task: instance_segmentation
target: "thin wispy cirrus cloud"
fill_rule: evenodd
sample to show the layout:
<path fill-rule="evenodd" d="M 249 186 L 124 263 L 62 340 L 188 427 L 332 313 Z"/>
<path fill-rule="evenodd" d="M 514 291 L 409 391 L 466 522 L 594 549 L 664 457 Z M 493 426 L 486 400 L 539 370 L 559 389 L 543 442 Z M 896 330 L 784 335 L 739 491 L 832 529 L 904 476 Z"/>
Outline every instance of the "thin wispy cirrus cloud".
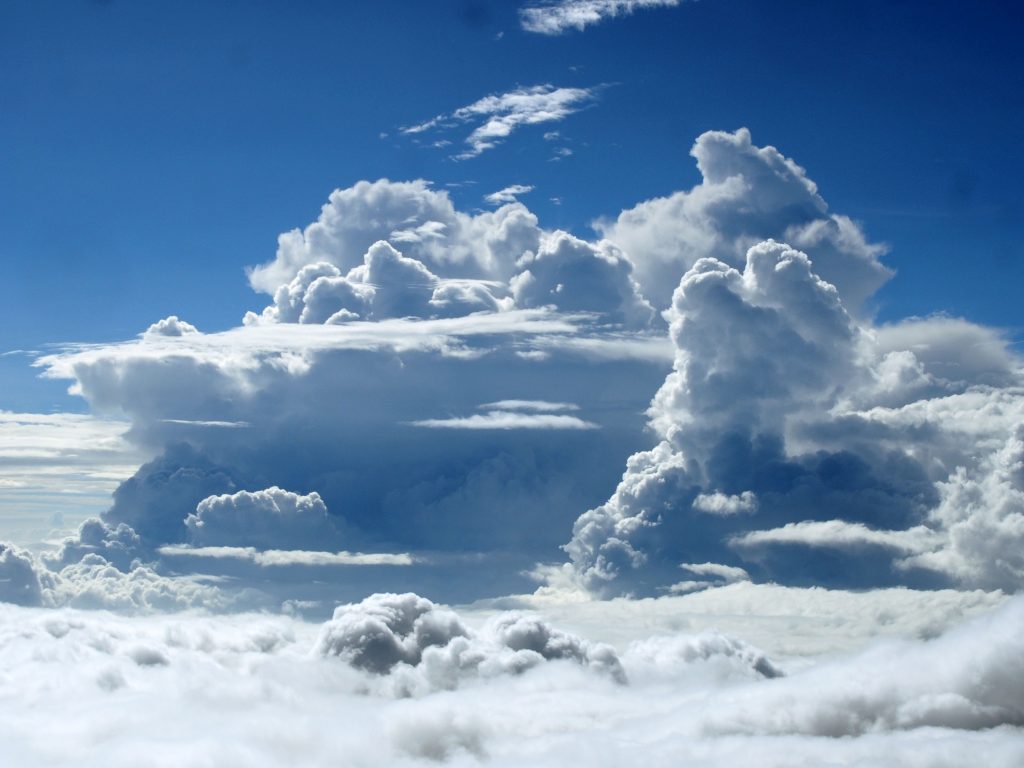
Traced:
<path fill-rule="evenodd" d="M 495 147 L 523 127 L 559 122 L 594 103 L 601 88 L 557 87 L 550 84 L 540 84 L 486 96 L 470 104 L 420 123 L 400 129 L 403 134 L 414 136 L 420 134 L 449 132 L 466 125 L 474 126 L 463 142 L 466 148 L 452 156 L 456 159 L 463 160 L 473 158 Z"/>
<path fill-rule="evenodd" d="M 427 419 L 411 422 L 414 426 L 438 429 L 505 430 L 532 429 L 543 430 L 587 430 L 598 429 L 599 425 L 581 418 L 570 412 L 580 410 L 577 405 L 569 403 L 554 403 L 546 401 L 534 401 L 506 400 L 479 406 L 482 413 L 438 419 Z"/>
<path fill-rule="evenodd" d="M 323 566 L 412 565 L 415 561 L 410 555 L 403 553 L 365 553 L 341 551 L 336 552 L 313 550 L 258 550 L 253 547 L 222 546 L 218 547 L 195 547 L 176 545 L 166 545 L 158 549 L 159 554 L 167 556 L 244 560 L 263 567 L 311 566 Z"/>
<path fill-rule="evenodd" d="M 587 27 L 615 17 L 627 16 L 642 10 L 679 6 L 681 0 L 541 0 L 541 2 L 533 2 L 520 9 L 519 13 L 521 26 L 525 31 L 546 35 L 560 35 L 572 30 L 582 31 Z"/>
<path fill-rule="evenodd" d="M 532 185 L 513 184 L 485 196 L 485 200 L 490 203 L 496 205 L 500 205 L 508 203 L 516 202 L 519 196 L 527 194 L 536 188 Z"/>

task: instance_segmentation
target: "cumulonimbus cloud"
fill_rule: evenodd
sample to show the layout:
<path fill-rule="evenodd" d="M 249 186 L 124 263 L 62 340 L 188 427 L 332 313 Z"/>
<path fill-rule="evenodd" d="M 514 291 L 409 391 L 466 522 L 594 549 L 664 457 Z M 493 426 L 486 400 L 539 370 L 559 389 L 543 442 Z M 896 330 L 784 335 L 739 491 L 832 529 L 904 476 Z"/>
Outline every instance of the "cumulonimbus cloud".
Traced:
<path fill-rule="evenodd" d="M 701 134 L 692 151 L 704 179 L 693 188 L 639 204 L 599 226 L 600 241 L 544 229 L 528 208 L 515 202 L 485 213 L 466 214 L 426 182 L 363 182 L 333 192 L 314 223 L 282 235 L 275 259 L 250 270 L 250 283 L 272 300 L 238 328 L 207 334 L 172 316 L 127 343 L 71 346 L 39 359 L 48 376 L 69 380 L 96 412 L 129 419 L 132 443 L 154 458 L 118 488 L 112 507 L 49 560 L 59 571 L 90 555 L 127 574 L 137 566 L 170 570 L 159 554 L 186 547 L 315 552 L 409 553 L 421 573 L 455 557 L 509 556 L 504 590 L 526 589 L 524 573 L 541 561 L 563 576 L 558 545 L 569 541 L 571 587 L 605 595 L 681 591 L 680 565 L 712 564 L 690 573 L 688 590 L 738 574 L 790 583 L 961 585 L 1019 589 L 1024 569 L 1014 552 L 1022 486 L 1017 469 L 1022 400 L 1021 362 L 997 330 L 940 315 L 878 325 L 870 319 L 871 295 L 891 274 L 859 224 L 830 210 L 806 171 L 773 147 L 758 147 L 744 129 Z M 263 493 L 274 486 L 327 508 L 296 516 L 245 503 L 254 526 L 231 525 L 203 540 L 231 515 L 203 500 Z M 251 559 L 206 557 L 226 567 L 260 569 Z"/>
<path fill-rule="evenodd" d="M 952 583 L 1017 590 L 1024 584 L 1024 562 L 1009 550 L 1021 542 L 1016 526 L 1024 506 L 1019 419 L 1024 405 L 1020 364 L 1003 341 L 979 329 L 969 332 L 989 341 L 982 357 L 968 347 L 961 355 L 944 344 L 939 356 L 926 340 L 939 338 L 949 319 L 917 320 L 878 331 L 846 309 L 842 292 L 819 276 L 807 255 L 771 240 L 749 248 L 742 272 L 717 259 L 700 258 L 682 278 L 668 316 L 677 353 L 674 369 L 652 401 L 649 418 L 662 443 L 629 459 L 621 484 L 608 502 L 580 516 L 568 547 L 578 579 L 595 593 L 653 591 L 672 587 L 674 563 L 703 557 L 787 580 L 821 580 L 829 563 L 841 558 L 851 579 L 873 574 L 874 582 Z M 896 338 L 917 340 L 910 348 L 895 349 Z M 988 383 L 1001 376 L 1001 388 Z"/>

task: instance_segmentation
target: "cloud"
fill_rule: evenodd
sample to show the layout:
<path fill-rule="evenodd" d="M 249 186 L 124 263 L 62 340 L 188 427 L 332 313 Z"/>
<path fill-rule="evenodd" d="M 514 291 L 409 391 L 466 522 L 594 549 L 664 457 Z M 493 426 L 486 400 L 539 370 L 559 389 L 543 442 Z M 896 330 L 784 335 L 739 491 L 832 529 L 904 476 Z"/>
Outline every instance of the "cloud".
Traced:
<path fill-rule="evenodd" d="M 53 586 L 45 592 L 43 604 L 47 606 L 70 606 L 78 608 L 110 610 L 126 613 L 161 613 L 196 609 L 223 610 L 231 607 L 233 600 L 216 588 L 188 578 L 165 576 L 148 566 L 136 565 L 126 572 L 116 567 L 98 555 L 87 555 L 78 562 L 67 566 L 53 576 Z"/>
<path fill-rule="evenodd" d="M 9 544 L 0 543 L 0 602 L 7 602 L 19 605 L 38 605 L 42 600 L 43 587 L 31 556 L 28 552 Z"/>
<path fill-rule="evenodd" d="M 427 419 L 411 422 L 414 426 L 438 429 L 470 429 L 474 430 L 507 429 L 562 429 L 585 430 L 597 429 L 598 425 L 575 416 L 564 414 L 542 414 L 495 410 L 486 412 L 487 413 L 441 419 Z"/>
<path fill-rule="evenodd" d="M 571 30 L 581 31 L 608 18 L 631 15 L 638 10 L 662 7 L 676 7 L 681 0 L 543 0 L 534 2 L 519 10 L 521 26 L 525 31 L 547 35 L 559 35 Z"/>
<path fill-rule="evenodd" d="M 584 420 L 572 414 L 560 413 L 562 411 L 578 411 L 580 406 L 570 403 L 563 403 L 535 400 L 508 399 L 478 406 L 484 413 L 440 419 L 427 419 L 410 422 L 414 426 L 438 429 L 598 429 L 599 425 Z"/>
<path fill-rule="evenodd" d="M 943 532 L 947 538 L 945 545 L 925 552 L 910 552 L 913 556 L 904 561 L 905 566 L 916 566 L 951 574 L 965 584 L 1018 591 L 1024 578 L 1024 558 L 1021 547 L 1024 543 L 1024 427 L 1018 424 L 1001 448 L 988 456 L 972 471 L 959 466 L 946 482 L 941 484 L 941 502 L 931 513 L 928 522 Z"/>
<path fill-rule="evenodd" d="M 550 305 L 565 312 L 587 311 L 602 315 L 606 321 L 644 329 L 658 319 L 632 278 L 633 267 L 628 257 L 611 242 L 588 243 L 564 232 L 542 233 L 535 217 L 517 202 L 473 217 L 455 211 L 445 193 L 433 192 L 421 182 L 402 184 L 381 181 L 336 191 L 316 222 L 301 235 L 296 232 L 283 236 L 276 261 L 250 271 L 252 285 L 272 294 L 275 301 L 260 314 L 250 313 L 245 320 L 248 325 L 275 323 L 332 324 L 403 317 L 440 318 Z M 368 216 L 376 225 L 376 242 L 352 237 L 350 219 Z M 352 248 L 365 247 L 358 257 Z"/>
<path fill-rule="evenodd" d="M 384 179 L 374 182 L 361 181 L 350 188 L 334 190 L 316 221 L 303 230 L 295 229 L 280 235 L 275 260 L 249 269 L 249 280 L 255 289 L 273 295 L 282 286 L 292 281 L 303 267 L 324 263 L 333 265 L 341 275 L 364 263 L 364 256 L 373 244 L 382 240 L 390 243 L 406 257 L 420 262 L 428 270 L 439 277 L 498 278 L 511 276 L 516 261 L 524 252 L 538 249 L 539 233 L 536 217 L 520 204 L 511 204 L 494 211 L 471 215 L 456 211 L 446 191 L 432 190 L 426 181 L 394 182 Z"/>
<path fill-rule="evenodd" d="M 754 146 L 749 130 L 742 128 L 732 133 L 711 130 L 698 137 L 691 151 L 704 180 L 690 190 L 648 200 L 620 213 L 614 221 L 602 220 L 595 223 L 600 233 L 625 251 L 635 266 L 635 277 L 644 295 L 658 307 L 666 306 L 681 275 L 701 258 L 712 257 L 733 267 L 742 268 L 748 248 L 767 239 L 781 240 L 808 254 L 819 276 L 836 287 L 848 310 L 855 312 L 893 273 L 878 261 L 886 247 L 870 243 L 858 224 L 847 217 L 832 213 L 804 169 L 773 147 Z"/>
<path fill-rule="evenodd" d="M 337 552 L 288 549 L 284 550 L 276 549 L 260 551 L 252 547 L 226 546 L 207 546 L 199 547 L 175 545 L 165 545 L 158 548 L 158 553 L 167 556 L 192 558 L 235 559 L 248 561 L 262 567 L 313 566 L 372 566 L 376 565 L 407 566 L 416 563 L 415 559 L 406 553 L 366 553 L 341 551 Z"/>
<path fill-rule="evenodd" d="M 803 734 L 828 737 L 859 736 L 871 731 L 939 727 L 969 730 L 990 728 L 1002 724 L 1021 725 L 1024 721 L 1024 704 L 1012 681 L 1022 666 L 1014 660 L 1016 640 L 1006 633 L 1023 619 L 1022 604 L 1018 599 L 993 616 L 982 619 L 923 645 L 900 643 L 880 647 L 852 660 L 819 667 L 770 688 L 763 688 L 744 701 L 733 701 L 734 706 L 709 712 L 705 727 L 712 734 Z M 868 679 L 848 676 L 857 667 L 873 669 Z M 961 656 L 970 648 L 970 662 L 950 664 L 950 660 Z M 820 693 L 806 698 L 809 686 Z"/>
<path fill-rule="evenodd" d="M 224 546 L 246 546 L 281 549 L 300 549 L 328 545 L 342 538 L 337 516 L 328 515 L 327 507 L 315 491 L 305 496 L 274 487 L 259 491 L 216 495 L 204 498 L 184 520 L 190 542 L 197 547 Z"/>
<path fill-rule="evenodd" d="M 130 477 L 146 454 L 125 437 L 131 423 L 117 418 L 106 419 L 84 414 L 62 413 L 41 414 L 0 411 L 0 461 L 3 465 L 3 478 L 0 482 L 0 536 L 30 546 L 49 536 L 54 511 L 62 508 L 69 517 L 96 514 L 109 505 L 110 494 L 124 478 Z"/>
<path fill-rule="evenodd" d="M 719 515 L 749 514 L 757 511 L 757 496 L 750 491 L 745 491 L 741 494 L 730 495 L 719 492 L 698 494 L 693 501 L 693 508 L 702 512 Z"/>
<path fill-rule="evenodd" d="M 560 121 L 592 103 L 596 97 L 598 88 L 555 87 L 551 83 L 527 87 L 521 87 L 504 93 L 488 95 L 449 114 L 443 114 L 421 123 L 401 129 L 404 134 L 413 135 L 440 129 L 448 129 L 467 123 L 474 124 L 473 130 L 465 140 L 467 148 L 455 156 L 459 160 L 478 156 L 488 149 L 492 149 L 521 127 Z"/>
<path fill-rule="evenodd" d="M 56 551 L 43 554 L 44 563 L 58 569 L 77 563 L 89 555 L 96 555 L 123 571 L 128 572 L 139 563 L 144 550 L 141 538 L 130 526 L 122 522 L 110 525 L 97 518 L 89 518 L 80 524 L 75 536 L 65 537 Z"/>
<path fill-rule="evenodd" d="M 518 307 L 553 306 L 563 311 L 589 311 L 601 313 L 609 321 L 633 328 L 648 327 L 655 318 L 654 311 L 641 294 L 631 276 L 633 267 L 628 258 L 612 244 L 604 241 L 593 245 L 560 230 L 543 239 L 536 254 L 525 254 L 517 263 L 521 270 L 510 282 L 513 297 Z"/>
<path fill-rule="evenodd" d="M 495 205 L 516 202 L 518 196 L 532 192 L 536 187 L 529 185 L 514 184 L 492 193 L 485 196 L 486 201 Z"/>
<path fill-rule="evenodd" d="M 149 336 L 122 344 L 73 347 L 44 361 L 52 375 L 73 377 L 94 409 L 126 411 L 132 420 L 132 439 L 159 454 L 119 489 L 103 523 L 129 526 L 140 539 L 143 562 L 160 561 L 159 572 L 190 568 L 264 586 L 254 564 L 228 558 L 169 558 L 165 545 L 252 547 L 259 551 L 295 548 L 307 551 L 409 552 L 418 571 L 433 569 L 444 590 L 512 589 L 529 582 L 519 574 L 537 560 L 553 557 L 583 499 L 591 505 L 610 492 L 620 458 L 642 445 L 642 408 L 667 367 L 661 340 L 643 333 L 609 332 L 590 315 L 558 314 L 549 309 L 528 309 L 432 320 L 396 319 L 328 325 L 267 323 L 173 339 Z M 326 517 L 280 515 L 249 505 L 235 520 L 233 505 L 196 511 L 210 496 L 242 499 L 272 485 L 306 497 L 315 492 L 326 506 Z M 510 561 L 484 581 L 444 579 L 459 568 L 434 554 L 489 552 L 498 547 Z M 246 429 L 196 428 L 181 421 L 245 422 Z M 414 577 L 390 574 L 388 586 L 411 588 Z M 426 429 L 413 424 L 461 428 L 452 418 L 469 418 L 469 429 Z M 307 599 L 306 587 L 296 581 L 288 598 Z M 598 426 L 602 439 L 589 439 Z M 358 586 L 345 584 L 346 596 Z"/>
<path fill-rule="evenodd" d="M 942 393 L 972 385 L 1003 387 L 1019 384 L 1020 360 L 1012 351 L 1005 333 L 998 329 L 977 325 L 961 318 L 937 315 L 925 318 L 910 318 L 874 329 L 879 354 L 893 356 L 894 361 L 886 372 L 891 376 L 898 370 L 906 379 L 900 382 L 884 382 L 897 390 L 893 394 L 916 396 Z M 906 365 L 897 366 L 896 361 L 907 360 L 908 353 L 913 355 L 910 371 Z"/>
<path fill-rule="evenodd" d="M 473 216 L 456 210 L 447 195 L 422 182 L 363 182 L 333 192 L 314 224 L 283 235 L 275 259 L 250 271 L 250 282 L 274 301 L 240 327 L 218 333 L 144 334 L 128 343 L 72 346 L 39 359 L 48 376 L 67 379 L 95 412 L 130 419 L 129 440 L 154 458 L 119 488 L 98 529 L 63 552 L 97 554 L 123 570 L 141 563 L 164 575 L 202 560 L 209 576 L 260 581 L 256 557 L 162 555 L 190 545 L 244 551 L 407 553 L 417 561 L 408 571 L 436 579 L 442 596 L 482 597 L 487 589 L 521 591 L 537 562 L 594 594 L 651 594 L 711 587 L 742 571 L 752 580 L 862 587 L 890 584 L 1018 587 L 1021 570 L 1012 556 L 1017 510 L 1011 435 L 1024 414 L 1020 360 L 999 331 L 940 316 L 876 325 L 870 319 L 870 295 L 890 274 L 855 223 L 831 212 L 804 170 L 772 147 L 756 147 L 747 131 L 703 133 L 692 150 L 704 180 L 692 189 L 640 204 L 599 227 L 605 238 L 594 242 L 542 228 L 535 216 L 517 202 Z M 204 499 L 275 487 L 320 498 L 327 510 L 300 524 L 278 526 L 287 516 L 256 513 L 262 529 L 230 524 L 212 541 L 200 541 L 184 522 Z M 456 558 L 491 558 L 506 557 L 487 583 L 451 578 Z M 307 525 L 343 527 L 344 536 L 324 534 L 301 539 Z M 681 583 L 679 565 L 710 564 L 727 570 L 695 572 Z M 416 583 L 405 573 L 380 576 L 400 592 Z M 556 563 L 571 527 L 568 572 Z M 322 600 L 293 585 L 283 599 Z M 135 552 L 125 548 L 122 524 L 139 540 Z M 574 403 L 574 411 L 535 404 Z"/>
<path fill-rule="evenodd" d="M 849 624 L 849 613 L 837 605 L 834 617 L 801 611 L 836 596 L 823 590 L 791 591 L 792 603 L 763 603 L 768 591 L 749 585 L 747 599 L 761 601 L 760 623 L 778 646 L 806 649 L 782 662 L 756 644 L 723 632 L 681 630 L 651 634 L 651 623 L 607 620 L 612 603 L 588 605 L 603 612 L 605 629 L 630 633 L 615 656 L 627 680 L 618 683 L 606 664 L 595 663 L 598 644 L 555 628 L 552 618 L 503 612 L 490 616 L 451 610 L 414 596 L 381 595 L 341 608 L 339 617 L 321 625 L 265 614 L 151 616 L 130 618 L 65 609 L 48 612 L 0 604 L 0 654 L 10 661 L 3 684 L 18 695 L 0 696 L 0 732 L 8 761 L 15 765 L 94 763 L 127 767 L 167 749 L 167 732 L 175 733 L 171 758 L 182 763 L 236 764 L 257 757 L 263 765 L 331 766 L 341 753 L 353 764 L 411 766 L 429 759 L 457 765 L 486 761 L 497 766 L 562 766 L 581 756 L 596 766 L 634 763 L 638 743 L 649 766 L 758 764 L 968 764 L 981 753 L 995 766 L 1014 766 L 1021 756 L 1023 610 L 1019 599 L 971 620 L 938 637 L 887 639 L 849 650 L 811 651 L 806 644 Z M 668 604 L 712 605 L 721 597 L 705 594 L 662 601 L 635 601 L 624 607 L 656 620 Z M 918 616 L 921 602 L 937 600 L 932 593 L 916 593 L 890 605 L 887 629 L 906 620 L 897 605 Z M 883 606 L 877 594 L 850 595 L 841 604 Z M 212 728 L 233 738 L 209 739 Z"/>
<path fill-rule="evenodd" d="M 366 253 L 363 264 L 344 275 L 333 265 L 323 262 L 303 267 L 292 281 L 275 292 L 274 305 L 267 307 L 260 317 L 250 314 L 248 321 L 252 324 L 263 322 L 297 322 L 305 324 L 340 324 L 362 319 L 375 320 L 403 317 L 431 318 L 467 315 L 478 312 L 493 312 L 512 307 L 505 297 L 507 290 L 498 282 L 468 279 L 441 280 L 417 260 L 406 258 L 386 241 L 377 241 Z"/>
<path fill-rule="evenodd" d="M 747 571 L 740 567 L 707 562 L 705 563 L 683 563 L 679 566 L 682 570 L 701 578 L 687 580 L 670 585 L 666 590 L 671 594 L 684 594 L 734 583 L 749 581 L 750 577 Z"/>
<path fill-rule="evenodd" d="M 113 495 L 113 505 L 102 515 L 105 522 L 114 525 L 124 524 L 137 534 L 146 547 L 169 541 L 183 541 L 188 534 L 186 519 L 201 501 L 217 494 L 225 494 L 236 490 L 236 482 L 231 470 L 212 461 L 188 443 L 172 443 L 154 460 L 144 465 L 130 478 L 117 487 Z"/>
<path fill-rule="evenodd" d="M 372 595 L 359 603 L 340 606 L 322 630 L 315 650 L 322 655 L 340 657 L 356 668 L 380 675 L 391 673 L 396 691 L 404 695 L 438 689 L 453 689 L 465 678 L 520 674 L 546 661 L 566 660 L 606 673 L 619 682 L 626 682 L 616 653 L 608 646 L 596 645 L 555 629 L 539 618 L 512 612 L 494 617 L 478 631 L 470 630 L 456 614 L 412 593 Z"/>
<path fill-rule="evenodd" d="M 677 674 L 688 672 L 701 663 L 709 663 L 718 667 L 717 674 L 723 678 L 735 676 L 738 671 L 746 672 L 750 677 L 775 678 L 782 677 L 784 673 L 763 652 L 741 640 L 716 632 L 707 632 L 696 636 L 653 636 L 645 640 L 632 642 L 624 656 L 631 672 L 647 675 L 652 681 L 665 674 L 667 670 L 675 670 Z"/>
<path fill-rule="evenodd" d="M 198 329 L 194 326 L 180 319 L 176 315 L 171 315 L 152 324 L 144 333 L 148 335 L 158 335 L 172 337 L 182 336 L 188 334 L 199 333 Z"/>
<path fill-rule="evenodd" d="M 61 568 L 58 560 L 49 560 L 60 570 L 53 570 L 31 553 L 8 544 L 0 543 L 0 601 L 24 606 L 52 608 L 66 606 L 79 608 L 112 610 L 128 613 L 143 613 L 176 611 L 197 608 L 221 610 L 231 607 L 232 601 L 216 588 L 200 584 L 190 579 L 162 576 L 151 568 L 136 562 L 125 568 L 118 568 L 99 554 L 78 552 L 82 556 Z M 89 533 L 87 529 L 84 537 L 87 542 Z"/>
<path fill-rule="evenodd" d="M 163 419 L 164 423 L 195 427 L 226 428 L 246 428 L 250 426 L 247 422 L 233 421 L 201 420 L 177 419 Z"/>
<path fill-rule="evenodd" d="M 840 291 L 819 276 L 807 255 L 771 240 L 750 248 L 742 272 L 716 259 L 699 259 L 682 279 L 667 316 L 676 350 L 676 364 L 647 411 L 660 444 L 629 459 L 621 484 L 608 502 L 581 515 L 567 548 L 580 584 L 598 594 L 699 589 L 702 582 L 676 582 L 677 563 L 705 559 L 749 571 L 752 577 L 798 583 L 948 583 L 1019 590 L 1024 572 L 1013 553 L 1021 514 L 1017 424 L 1021 407 L 1021 366 L 999 335 L 957 319 L 914 320 L 878 329 L 847 311 Z M 946 327 L 959 338 L 979 341 L 979 350 L 959 351 L 940 343 Z"/>
<path fill-rule="evenodd" d="M 527 400 L 507 399 L 481 405 L 480 409 L 490 409 L 515 411 L 542 412 L 575 411 L 579 410 L 579 406 L 573 403 L 553 402 L 541 400 Z"/>
<path fill-rule="evenodd" d="M 747 532 L 733 538 L 731 542 L 734 546 L 747 549 L 783 544 L 842 549 L 860 549 L 866 547 L 878 547 L 911 553 L 926 551 L 934 546 L 940 538 L 936 532 L 924 526 L 920 526 L 907 530 L 891 531 L 871 529 L 860 523 L 849 523 L 839 520 L 823 521 L 805 521 L 797 523 L 788 523 L 780 528 Z"/>

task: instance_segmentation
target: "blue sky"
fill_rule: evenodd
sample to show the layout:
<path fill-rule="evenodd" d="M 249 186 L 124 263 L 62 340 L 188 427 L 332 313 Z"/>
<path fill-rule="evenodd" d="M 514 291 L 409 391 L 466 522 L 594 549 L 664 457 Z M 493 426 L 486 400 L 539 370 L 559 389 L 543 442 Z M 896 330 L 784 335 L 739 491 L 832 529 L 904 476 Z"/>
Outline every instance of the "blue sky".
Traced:
<path fill-rule="evenodd" d="M 427 179 L 437 184 L 472 182 L 450 192 L 462 209 L 484 206 L 482 195 L 515 183 L 537 187 L 524 201 L 548 224 L 587 236 L 590 220 L 693 183 L 698 178 L 687 151 L 703 130 L 750 127 L 758 144 L 773 144 L 806 167 L 832 208 L 862 221 L 871 238 L 893 247 L 886 261 L 901 273 L 877 298 L 882 319 L 942 311 L 1016 329 L 1021 265 L 1024 153 L 1009 127 L 1020 121 L 1024 88 L 1016 13 L 1012 5 L 896 2 L 760 3 L 704 0 L 638 14 L 553 38 L 520 30 L 513 2 L 475 2 L 379 3 L 237 3 L 9 2 L 0 12 L 0 82 L 4 239 L 2 257 L 9 287 L 0 324 L 5 351 L 56 342 L 121 339 L 174 312 L 207 329 L 229 328 L 246 309 L 259 309 L 241 271 L 272 256 L 277 233 L 307 223 L 332 189 L 364 178 Z M 528 127 L 480 157 L 460 162 L 399 135 L 398 129 L 495 93 L 543 83 L 580 87 L 605 85 L 592 106 L 555 125 Z M 6 407 L 69 407 L 54 388 L 32 382 L 21 363 L 3 360 Z M 557 129 L 574 155 L 554 163 L 542 133 Z"/>

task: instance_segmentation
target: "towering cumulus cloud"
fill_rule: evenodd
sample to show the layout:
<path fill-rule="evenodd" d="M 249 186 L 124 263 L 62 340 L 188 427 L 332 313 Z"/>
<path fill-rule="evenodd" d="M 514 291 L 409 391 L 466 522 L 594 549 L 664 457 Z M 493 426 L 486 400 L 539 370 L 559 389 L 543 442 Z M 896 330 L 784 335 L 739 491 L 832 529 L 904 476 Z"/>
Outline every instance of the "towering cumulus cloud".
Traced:
<path fill-rule="evenodd" d="M 568 546 L 574 579 L 598 594 L 671 590 L 679 567 L 706 557 L 764 578 L 794 582 L 855 584 L 952 582 L 1017 590 L 1024 582 L 1024 569 L 1015 553 L 1021 542 L 1021 371 L 1002 340 L 988 336 L 990 359 L 976 363 L 974 350 L 955 351 L 941 341 L 947 327 L 984 338 L 985 330 L 943 318 L 920 320 L 878 329 L 857 320 L 845 309 L 843 292 L 820 277 L 806 254 L 771 240 L 749 248 L 742 273 L 719 259 L 701 258 L 683 275 L 668 315 L 676 351 L 674 367 L 649 408 L 650 424 L 662 440 L 654 449 L 631 456 L 620 486 L 608 502 L 580 516 Z M 992 378 L 1005 377 L 1008 386 L 993 387 Z M 895 339 L 918 342 L 898 349 Z"/>
<path fill-rule="evenodd" d="M 699 136 L 691 151 L 704 180 L 692 189 L 649 200 L 621 213 L 616 220 L 599 222 L 601 233 L 626 251 L 636 266 L 636 275 L 645 296 L 659 304 L 666 305 L 681 275 L 702 257 L 713 257 L 729 265 L 742 269 L 747 248 L 770 237 L 787 243 L 811 256 L 817 274 L 839 289 L 848 310 L 855 311 L 892 273 L 877 260 L 885 248 L 869 242 L 857 224 L 846 216 L 830 213 L 816 186 L 801 167 L 773 147 L 757 147 L 746 128 L 733 133 L 710 131 Z"/>
<path fill-rule="evenodd" d="M 294 278 L 302 267 L 325 262 L 345 272 L 364 263 L 364 255 L 376 241 L 389 241 L 407 257 L 418 261 L 435 274 L 443 276 L 479 277 L 511 274 L 515 260 L 525 252 L 537 250 L 540 234 L 536 217 L 520 204 L 512 203 L 492 212 L 471 215 L 456 211 L 446 193 L 433 190 L 425 181 L 399 182 L 382 181 L 361 182 L 349 188 L 336 190 L 322 209 L 318 220 L 303 230 L 296 229 L 280 235 L 275 260 L 250 270 L 250 280 L 254 288 L 271 294 Z"/>
<path fill-rule="evenodd" d="M 596 225 L 603 237 L 593 241 L 543 227 L 520 202 L 469 215 L 425 182 L 361 182 L 333 193 L 313 224 L 281 235 L 275 259 L 249 270 L 251 286 L 271 298 L 238 328 L 210 334 L 175 316 L 156 322 L 132 342 L 68 348 L 40 359 L 49 376 L 68 379 L 99 415 L 130 419 L 128 437 L 150 460 L 117 489 L 111 508 L 44 561 L 69 584 L 80 583 L 83 557 L 128 576 L 200 570 L 277 591 L 272 599 L 356 599 L 373 586 L 402 592 L 426 581 L 445 600 L 527 589 L 529 571 L 597 595 L 680 593 L 743 580 L 863 586 L 882 583 L 1018 588 L 1022 481 L 1020 476 L 1021 364 L 998 331 L 950 317 L 914 318 L 881 327 L 870 320 L 871 295 L 891 274 L 858 224 L 830 210 L 804 169 L 772 147 L 760 147 L 742 130 L 701 134 L 691 150 L 704 179 L 691 189 L 648 201 Z M 265 579 L 267 568 L 290 569 L 288 582 Z"/>

